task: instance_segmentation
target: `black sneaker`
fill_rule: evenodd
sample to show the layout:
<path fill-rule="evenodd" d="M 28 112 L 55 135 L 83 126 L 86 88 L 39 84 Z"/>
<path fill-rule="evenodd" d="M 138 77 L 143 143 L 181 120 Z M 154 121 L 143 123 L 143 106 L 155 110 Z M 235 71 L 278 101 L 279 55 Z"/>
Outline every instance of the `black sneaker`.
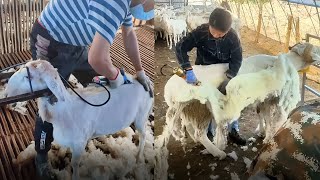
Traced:
<path fill-rule="evenodd" d="M 49 166 L 48 159 L 48 155 L 46 154 L 37 154 L 37 155 L 35 159 L 36 173 L 39 178 L 39 179 L 44 180 L 57 180 L 57 179 L 56 175 L 52 172 L 52 168 L 53 167 Z"/>
<path fill-rule="evenodd" d="M 246 145 L 246 140 L 240 136 L 238 132 L 237 133 L 236 129 L 232 128 L 231 132 L 228 133 L 229 140 L 239 145 L 243 145 L 242 146 Z"/>

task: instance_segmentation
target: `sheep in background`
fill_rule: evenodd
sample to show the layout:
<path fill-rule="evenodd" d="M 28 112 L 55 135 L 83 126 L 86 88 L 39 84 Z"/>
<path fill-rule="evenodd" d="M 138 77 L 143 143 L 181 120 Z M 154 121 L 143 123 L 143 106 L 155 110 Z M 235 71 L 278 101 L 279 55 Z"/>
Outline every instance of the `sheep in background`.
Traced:
<path fill-rule="evenodd" d="M 274 106 L 278 121 L 272 121 L 268 117 L 269 123 L 267 133 L 267 139 L 271 137 L 287 115 L 296 105 L 300 99 L 299 86 L 299 77 L 297 71 L 304 68 L 309 65 L 320 61 L 320 49 L 307 43 L 296 45 L 289 53 L 278 56 L 259 55 L 250 57 L 246 60 L 244 60 L 238 75 L 230 81 L 227 87 L 227 96 L 224 96 L 215 88 L 223 81 L 224 73 L 228 69 L 228 64 L 219 64 L 204 66 L 194 66 L 194 71 L 199 80 L 202 82 L 202 86 L 198 87 L 189 85 L 181 78 L 175 75 L 168 80 L 165 89 L 165 99 L 169 107 L 167 111 L 166 124 L 162 135 L 158 136 L 156 145 L 157 152 L 156 163 L 157 171 L 156 175 L 165 173 L 168 165 L 165 159 L 169 156 L 166 146 L 173 130 L 178 131 L 176 125 L 179 124 L 178 128 L 184 129 L 184 126 L 192 138 L 202 143 L 207 149 L 212 154 L 222 159 L 226 156 L 222 150 L 225 148 L 226 140 L 224 127 L 225 123 L 231 120 L 238 119 L 242 110 L 249 105 L 255 106 L 268 104 Z M 211 143 L 206 135 L 206 131 L 211 120 L 216 124 L 215 146 Z M 188 108 L 193 110 L 189 115 L 183 108 Z M 270 111 L 265 111 L 264 115 L 270 117 Z M 193 113 L 198 111 L 202 112 L 201 114 Z M 176 92 L 177 87 L 182 91 Z M 253 88 L 256 92 L 250 92 Z"/>
<path fill-rule="evenodd" d="M 167 42 L 167 46 L 172 50 L 172 43 L 176 44 L 179 40 L 185 36 L 187 32 L 190 32 L 196 28 L 201 25 L 209 22 L 209 17 L 211 13 L 215 8 L 220 7 L 215 3 L 210 10 L 210 12 L 204 12 L 201 10 L 192 6 L 187 6 L 180 8 L 175 9 L 171 6 L 159 6 L 155 8 L 155 15 L 156 13 L 155 22 L 155 37 L 157 40 L 157 35 L 159 32 L 160 38 L 165 38 Z M 237 33 L 240 38 L 240 33 L 241 23 L 239 19 L 231 13 L 233 20 L 231 26 Z"/>
<path fill-rule="evenodd" d="M 163 14 L 162 17 L 161 21 L 164 26 L 164 34 L 166 38 L 167 44 L 170 50 L 172 48 L 172 44 L 176 45 L 176 44 L 180 39 L 186 35 L 187 27 L 186 21 L 183 19 L 173 19 L 167 14 Z M 172 41 L 173 38 L 173 43 Z"/>
<path fill-rule="evenodd" d="M 95 137 L 107 134 L 112 134 L 131 125 L 132 121 L 139 132 L 139 150 L 137 156 L 137 162 L 143 162 L 143 153 L 145 141 L 145 125 L 152 108 L 153 100 L 140 84 L 137 80 L 133 80 L 130 76 L 127 78 L 132 79 L 133 84 L 123 85 L 116 89 L 110 89 L 111 97 L 110 101 L 105 105 L 98 107 L 89 106 L 75 95 L 70 93 L 64 86 L 57 71 L 49 62 L 41 60 L 29 62 L 23 67 L 18 70 L 9 80 L 6 90 L 7 96 L 13 96 L 25 93 L 30 92 L 29 81 L 30 79 L 34 91 L 49 88 L 59 101 L 52 105 L 48 102 L 48 97 L 42 97 L 38 99 L 39 115 L 44 120 L 52 123 L 54 128 L 53 135 L 55 141 L 60 145 L 70 147 L 72 151 L 72 157 L 73 179 L 79 179 L 79 169 L 80 155 L 85 151 L 85 147 L 89 140 Z M 101 102 L 101 99 L 106 99 L 106 92 L 101 88 L 93 87 L 82 89 L 79 93 L 84 98 L 90 102 Z M 28 76 L 26 66 L 30 71 L 31 77 Z"/>

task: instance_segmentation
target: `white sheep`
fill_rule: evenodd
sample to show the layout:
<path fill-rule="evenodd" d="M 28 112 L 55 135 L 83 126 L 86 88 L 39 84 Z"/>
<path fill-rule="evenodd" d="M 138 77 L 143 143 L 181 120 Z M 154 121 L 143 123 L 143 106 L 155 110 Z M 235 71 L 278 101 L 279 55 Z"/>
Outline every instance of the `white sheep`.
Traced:
<path fill-rule="evenodd" d="M 89 140 L 95 137 L 107 134 L 112 134 L 129 126 L 133 121 L 140 134 L 139 139 L 139 150 L 137 156 L 137 162 L 143 161 L 143 153 L 145 141 L 145 124 L 152 109 L 153 101 L 148 92 L 146 92 L 139 82 L 130 76 L 127 77 L 132 80 L 133 84 L 123 85 L 115 89 L 110 89 L 111 97 L 110 101 L 105 105 L 98 107 L 91 106 L 82 101 L 79 97 L 67 90 L 64 86 L 57 71 L 49 62 L 41 60 L 29 62 L 23 67 L 18 70 L 9 80 L 6 90 L 7 96 L 13 96 L 30 92 L 29 79 L 31 81 L 34 91 L 49 88 L 59 101 L 54 104 L 50 104 L 47 97 L 38 98 L 39 115 L 45 121 L 52 123 L 54 128 L 53 135 L 55 142 L 62 146 L 70 147 L 72 151 L 72 157 L 73 179 L 79 179 L 79 171 L 78 167 L 80 162 L 80 155 L 85 151 L 85 147 Z M 97 104 L 108 98 L 106 91 L 101 88 L 93 87 L 89 87 L 81 90 L 79 94 L 88 101 Z M 31 77 L 28 76 L 26 66 L 30 71 Z"/>
<path fill-rule="evenodd" d="M 175 75 L 170 78 L 165 87 L 164 97 L 169 107 L 167 111 L 166 120 L 166 125 L 164 128 L 163 134 L 157 137 L 155 146 L 157 150 L 156 165 L 156 176 L 165 173 L 168 166 L 166 160 L 168 152 L 166 146 L 172 131 L 176 128 L 176 124 L 182 123 L 178 127 L 185 128 L 193 139 L 202 143 L 211 154 L 222 159 L 226 156 L 222 150 L 226 147 L 225 124 L 239 118 L 242 110 L 249 105 L 256 105 L 266 104 L 273 105 L 277 115 L 285 117 L 296 105 L 300 99 L 299 88 L 299 77 L 297 71 L 307 66 L 320 60 L 320 51 L 318 47 L 313 47 L 306 43 L 304 44 L 299 44 L 292 49 L 291 52 L 277 56 L 259 55 L 250 57 L 244 61 L 238 75 L 230 81 L 226 88 L 227 92 L 226 96 L 222 95 L 217 89 L 218 85 L 224 80 L 224 72 L 228 69 L 228 64 L 219 64 L 204 66 L 194 66 L 194 71 L 198 79 L 202 82 L 202 86 L 195 86 L 189 85 L 181 78 Z M 215 145 L 211 143 L 206 135 L 207 126 L 212 120 L 216 126 Z M 269 123 L 268 130 L 277 127 L 277 122 L 271 121 L 269 117 Z M 270 111 L 265 111 L 264 115 L 270 117 Z M 272 136 L 273 131 L 269 131 L 269 136 Z"/>

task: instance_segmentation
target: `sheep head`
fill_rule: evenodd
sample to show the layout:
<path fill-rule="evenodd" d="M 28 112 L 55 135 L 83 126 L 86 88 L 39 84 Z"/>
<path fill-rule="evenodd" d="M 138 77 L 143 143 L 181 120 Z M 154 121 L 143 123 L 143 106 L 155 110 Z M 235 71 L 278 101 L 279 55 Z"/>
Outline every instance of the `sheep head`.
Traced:
<path fill-rule="evenodd" d="M 305 67 L 310 65 L 320 63 L 320 47 L 315 46 L 307 42 L 305 43 L 300 43 L 296 44 L 291 48 L 291 52 L 295 52 L 296 53 L 300 56 L 304 58 L 303 59 L 305 62 Z"/>
<path fill-rule="evenodd" d="M 25 64 L 25 66 L 20 67 L 20 69 L 11 76 L 6 87 L 5 92 L 6 97 L 15 96 L 31 92 L 29 81 L 30 81 L 32 85 L 33 91 L 43 90 L 44 89 L 49 88 L 56 97 L 61 101 L 65 101 L 65 96 L 66 90 L 60 78 L 59 79 L 59 74 L 55 68 L 47 61 L 41 60 L 37 60 L 35 61 L 31 61 Z M 29 69 L 30 75 L 29 77 L 27 67 Z"/>

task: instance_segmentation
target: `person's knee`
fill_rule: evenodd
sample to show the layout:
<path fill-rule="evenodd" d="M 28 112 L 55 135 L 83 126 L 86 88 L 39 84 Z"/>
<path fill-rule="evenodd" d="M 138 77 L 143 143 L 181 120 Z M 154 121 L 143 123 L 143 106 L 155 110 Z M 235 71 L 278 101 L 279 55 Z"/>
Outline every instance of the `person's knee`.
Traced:
<path fill-rule="evenodd" d="M 44 121 L 38 116 L 37 115 L 36 120 L 34 135 L 35 145 L 35 149 L 37 152 L 38 153 L 46 153 L 50 150 L 52 141 L 54 140 L 53 135 L 53 127 L 51 123 Z"/>

